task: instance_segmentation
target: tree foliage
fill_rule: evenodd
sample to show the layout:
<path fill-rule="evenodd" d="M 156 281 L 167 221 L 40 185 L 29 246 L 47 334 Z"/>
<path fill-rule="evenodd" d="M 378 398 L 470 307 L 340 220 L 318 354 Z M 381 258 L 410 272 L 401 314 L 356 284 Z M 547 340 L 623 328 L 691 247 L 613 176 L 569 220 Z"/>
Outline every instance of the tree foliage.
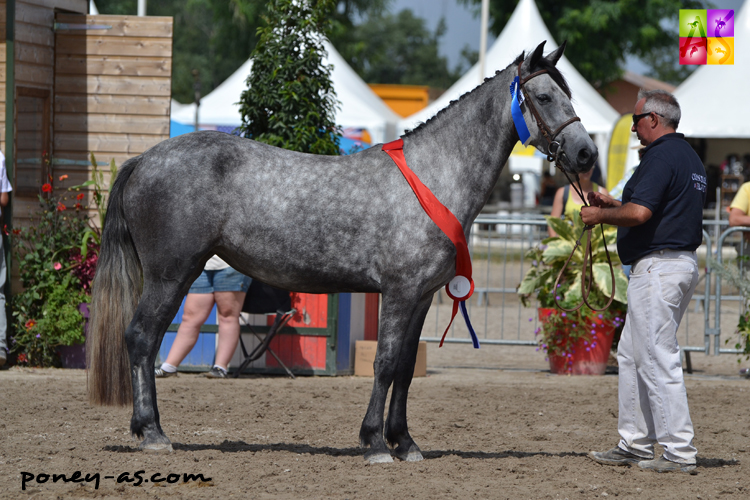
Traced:
<path fill-rule="evenodd" d="M 452 72 L 448 67 L 447 59 L 439 55 L 438 48 L 439 39 L 443 36 L 446 30 L 445 21 L 441 20 L 434 34 L 426 27 L 424 19 L 415 17 L 411 10 L 405 9 L 397 14 L 382 13 L 370 17 L 347 32 L 347 43 L 339 42 L 334 38 L 333 42 L 350 65 L 368 83 L 384 83 L 426 85 L 441 88 L 447 88 L 459 78 L 463 71 L 461 65 Z"/>
<path fill-rule="evenodd" d="M 567 0 L 563 2 L 556 0 L 535 0 L 544 21 L 557 42 L 568 41 L 565 55 L 586 80 L 600 87 L 612 82 L 621 76 L 626 54 L 630 54 L 654 63 L 653 54 L 663 54 L 665 50 L 677 50 L 678 32 L 669 21 L 677 19 L 680 9 L 706 9 L 707 2 L 700 0 Z M 490 31 L 498 36 L 516 7 L 518 0 L 490 0 Z M 667 65 L 656 65 L 654 76 L 658 78 L 668 69 Z M 482 0 L 460 0 L 463 4 L 480 5 Z"/>
<path fill-rule="evenodd" d="M 346 60 L 365 81 L 372 83 L 414 83 L 446 88 L 463 73 L 463 65 L 450 72 L 446 59 L 438 56 L 438 42 L 444 31 L 439 27 L 434 34 L 427 29 L 423 20 L 415 17 L 409 12 L 391 16 L 387 12 L 393 0 L 337 0 L 329 16 L 330 24 L 329 39 Z M 194 85 L 193 68 L 199 71 L 202 95 L 206 95 L 227 78 L 248 59 L 258 40 L 257 31 L 264 26 L 263 16 L 267 13 L 267 0 L 162 0 L 148 4 L 148 15 L 174 17 L 172 85 L 172 97 L 185 104 L 194 100 Z M 138 0 L 97 0 L 97 6 L 101 14 L 136 15 Z M 399 68 L 395 71 L 388 68 L 388 59 L 395 54 Z M 465 50 L 464 63 L 473 64 L 471 51 Z"/>
<path fill-rule="evenodd" d="M 259 30 L 259 40 L 252 54 L 253 68 L 247 80 L 247 90 L 243 91 L 240 98 L 241 130 L 247 136 L 259 141 L 287 149 L 318 154 L 337 155 L 339 151 L 334 120 L 335 110 L 338 104 L 331 79 L 332 65 L 324 65 L 322 60 L 325 54 L 324 37 L 331 27 L 330 14 L 335 5 L 334 0 L 269 0 L 265 27 Z"/>

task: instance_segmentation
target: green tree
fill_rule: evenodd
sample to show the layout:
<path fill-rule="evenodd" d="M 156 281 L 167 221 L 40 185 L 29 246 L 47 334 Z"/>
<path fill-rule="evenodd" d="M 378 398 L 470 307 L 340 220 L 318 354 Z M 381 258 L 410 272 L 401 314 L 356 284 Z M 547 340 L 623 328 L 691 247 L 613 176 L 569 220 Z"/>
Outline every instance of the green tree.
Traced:
<path fill-rule="evenodd" d="M 565 55 L 583 76 L 590 82 L 599 87 L 604 86 L 621 76 L 626 54 L 631 54 L 648 61 L 652 54 L 670 50 L 677 51 L 678 33 L 669 21 L 678 19 L 680 9 L 707 9 L 707 2 L 699 0 L 567 0 L 563 2 L 556 0 L 535 0 L 544 21 L 557 42 L 568 41 Z M 490 0 L 490 31 L 496 35 L 502 31 L 515 8 L 519 0 Z M 480 5 L 482 0 L 459 0 L 466 5 Z M 657 78 L 666 67 L 656 66 L 654 70 Z"/>
<path fill-rule="evenodd" d="M 259 31 L 260 38 L 252 54 L 253 68 L 247 80 L 247 90 L 243 91 L 240 99 L 241 129 L 244 134 L 256 140 L 287 149 L 317 154 L 339 155 L 338 137 L 334 134 L 336 127 L 333 118 L 338 104 L 331 80 L 332 65 L 323 65 L 324 52 L 323 39 L 331 27 L 330 14 L 335 5 L 334 0 L 269 0 L 266 26 Z"/>
<path fill-rule="evenodd" d="M 453 84 L 463 72 L 461 66 L 453 71 L 448 70 L 447 58 L 439 56 L 438 43 L 446 31 L 445 21 L 441 20 L 435 32 L 430 32 L 425 25 L 424 19 L 415 17 L 411 10 L 405 9 L 395 15 L 385 14 L 370 17 L 361 24 L 353 27 L 350 33 L 350 45 L 336 45 L 342 55 L 353 68 L 367 83 L 415 84 L 446 88 Z"/>

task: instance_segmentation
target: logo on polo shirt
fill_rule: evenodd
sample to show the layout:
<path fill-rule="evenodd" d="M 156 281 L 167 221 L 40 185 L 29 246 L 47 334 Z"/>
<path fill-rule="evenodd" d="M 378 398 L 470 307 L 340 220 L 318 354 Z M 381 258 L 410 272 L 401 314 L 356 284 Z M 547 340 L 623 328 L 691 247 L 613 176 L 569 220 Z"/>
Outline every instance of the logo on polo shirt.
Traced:
<path fill-rule="evenodd" d="M 693 183 L 693 187 L 697 190 L 703 192 L 707 192 L 707 181 L 706 176 L 701 175 L 693 173 L 691 177 Z"/>

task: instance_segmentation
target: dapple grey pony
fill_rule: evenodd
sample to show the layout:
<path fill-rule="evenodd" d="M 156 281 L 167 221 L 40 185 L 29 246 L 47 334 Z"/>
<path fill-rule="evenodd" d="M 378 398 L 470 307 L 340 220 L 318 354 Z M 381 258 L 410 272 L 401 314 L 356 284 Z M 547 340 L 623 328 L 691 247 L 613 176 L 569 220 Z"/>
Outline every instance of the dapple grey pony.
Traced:
<path fill-rule="evenodd" d="M 192 281 L 198 277 L 207 260 L 215 254 L 246 275 L 279 288 L 307 293 L 370 292 L 383 294 L 373 390 L 359 434 L 368 461 L 413 460 L 423 459 L 407 428 L 407 397 L 412 378 L 420 334 L 433 294 L 454 277 L 456 249 L 427 215 L 392 159 L 377 146 L 350 156 L 317 156 L 284 150 L 220 132 L 200 131 L 167 140 L 122 165 L 110 195 L 94 287 L 88 338 L 88 396 L 94 404 L 133 405 L 131 430 L 146 451 L 171 451 L 171 444 L 160 425 L 153 368 L 160 343 Z M 511 65 L 403 137 L 405 157 L 410 168 L 460 222 L 467 236 L 473 221 L 486 202 L 515 143 L 520 140 L 511 117 L 510 83 L 520 70 L 522 75 L 548 70 L 525 84 L 526 98 L 534 101 L 542 119 L 553 129 L 575 116 L 567 85 L 555 66 L 564 51 L 564 44 L 544 58 L 542 42 L 526 59 L 523 54 Z M 572 172 L 588 171 L 597 157 L 596 147 L 579 121 L 565 128 L 556 139 L 564 145 L 563 167 Z M 547 148 L 525 103 L 521 108 L 531 133 L 531 143 L 547 154 Z M 394 385 L 387 418 L 384 424 L 385 399 L 390 386 Z"/>

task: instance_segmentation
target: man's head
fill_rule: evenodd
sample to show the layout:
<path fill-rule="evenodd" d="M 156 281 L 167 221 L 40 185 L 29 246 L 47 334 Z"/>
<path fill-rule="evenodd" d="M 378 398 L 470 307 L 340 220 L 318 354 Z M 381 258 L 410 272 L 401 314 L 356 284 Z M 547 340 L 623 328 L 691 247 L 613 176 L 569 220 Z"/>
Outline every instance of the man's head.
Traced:
<path fill-rule="evenodd" d="M 672 133 L 677 129 L 681 116 L 680 108 L 676 99 L 671 93 L 661 90 L 646 91 L 642 90 L 638 93 L 638 99 L 634 111 L 632 131 L 636 133 L 642 145 L 646 146 L 665 134 Z"/>

